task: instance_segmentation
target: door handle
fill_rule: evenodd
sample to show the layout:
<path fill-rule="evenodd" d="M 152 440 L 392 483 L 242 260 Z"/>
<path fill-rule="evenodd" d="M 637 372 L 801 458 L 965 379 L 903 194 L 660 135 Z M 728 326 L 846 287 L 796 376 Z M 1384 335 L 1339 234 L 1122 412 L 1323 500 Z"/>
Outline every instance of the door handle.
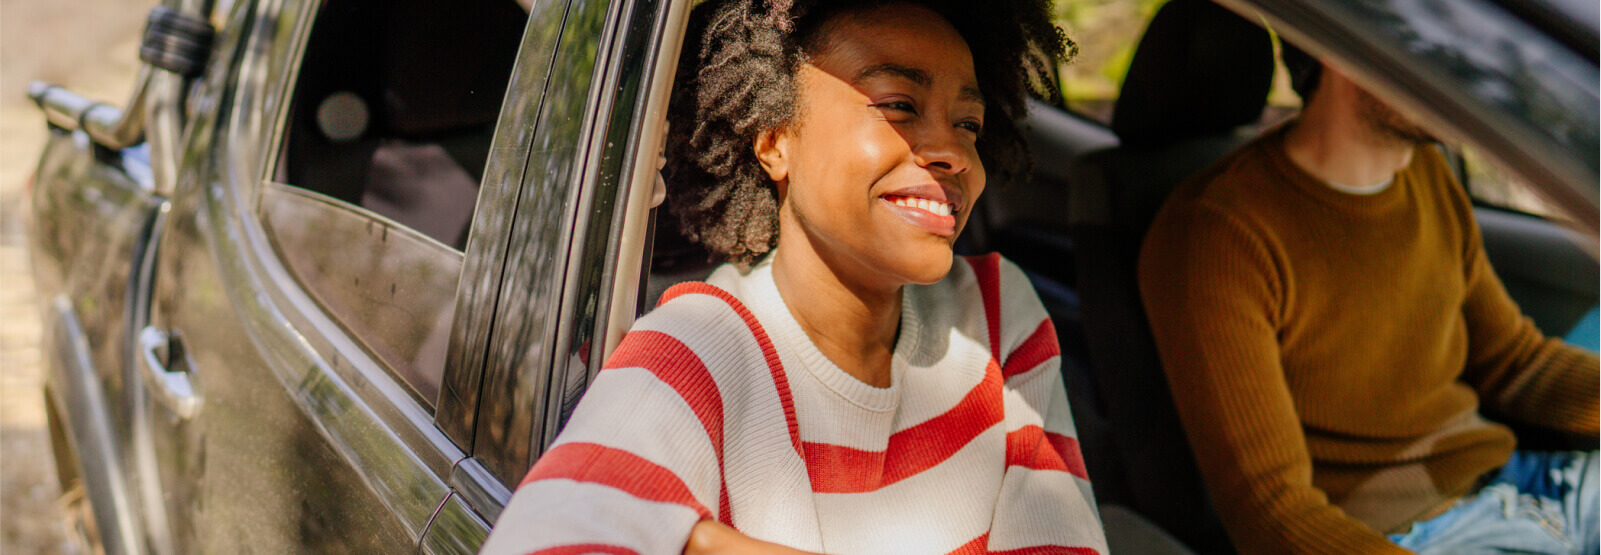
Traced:
<path fill-rule="evenodd" d="M 154 397 L 171 410 L 180 418 L 187 419 L 198 413 L 202 399 L 193 386 L 185 353 L 181 346 L 181 339 L 153 326 L 147 326 L 140 331 L 138 342 L 143 377 Z M 158 349 L 164 349 L 168 356 L 165 365 L 158 354 Z M 176 368 L 169 369 L 168 364 Z"/>

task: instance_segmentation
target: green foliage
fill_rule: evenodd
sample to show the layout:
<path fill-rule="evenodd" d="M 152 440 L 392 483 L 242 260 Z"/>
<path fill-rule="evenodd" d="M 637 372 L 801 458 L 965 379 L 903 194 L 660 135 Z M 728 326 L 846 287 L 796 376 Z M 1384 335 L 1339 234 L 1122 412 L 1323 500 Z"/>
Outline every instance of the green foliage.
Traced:
<path fill-rule="evenodd" d="M 1165 0 L 1063 0 L 1055 6 L 1055 21 L 1079 46 L 1079 56 L 1060 68 L 1063 97 L 1074 110 L 1094 116 L 1102 116 L 1109 112 L 1110 104 L 1116 97 L 1146 24 Z"/>

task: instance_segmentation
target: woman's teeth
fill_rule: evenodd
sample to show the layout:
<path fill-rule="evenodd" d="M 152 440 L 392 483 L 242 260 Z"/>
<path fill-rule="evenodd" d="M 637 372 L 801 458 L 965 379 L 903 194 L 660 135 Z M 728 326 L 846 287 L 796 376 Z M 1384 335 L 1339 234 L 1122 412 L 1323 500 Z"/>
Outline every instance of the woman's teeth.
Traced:
<path fill-rule="evenodd" d="M 952 214 L 953 210 L 953 205 L 919 198 L 909 197 L 899 197 L 892 202 L 898 206 L 917 208 L 936 215 L 943 216 L 948 216 Z"/>

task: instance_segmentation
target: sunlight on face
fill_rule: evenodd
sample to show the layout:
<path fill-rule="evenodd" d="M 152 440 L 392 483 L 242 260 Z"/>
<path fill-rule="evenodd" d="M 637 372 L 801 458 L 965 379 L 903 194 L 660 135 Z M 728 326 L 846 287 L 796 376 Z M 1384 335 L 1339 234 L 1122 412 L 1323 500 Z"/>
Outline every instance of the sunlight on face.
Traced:
<path fill-rule="evenodd" d="M 935 282 L 946 276 L 952 260 L 951 246 L 985 185 L 985 173 L 975 148 L 986 115 L 968 47 L 954 27 L 930 10 L 905 3 L 839 14 L 825 25 L 819 49 L 800 72 L 800 121 L 791 129 L 779 132 L 773 148 L 781 157 L 764 156 L 764 165 L 780 187 L 780 249 L 809 248 L 843 276 L 873 287 Z"/>

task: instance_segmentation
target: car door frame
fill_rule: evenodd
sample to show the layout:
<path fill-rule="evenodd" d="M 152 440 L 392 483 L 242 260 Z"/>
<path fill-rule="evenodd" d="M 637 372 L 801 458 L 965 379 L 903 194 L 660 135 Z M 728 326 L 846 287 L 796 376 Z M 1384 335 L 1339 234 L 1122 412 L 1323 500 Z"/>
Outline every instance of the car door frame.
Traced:
<path fill-rule="evenodd" d="M 658 178 L 655 164 L 664 136 L 666 107 L 691 4 L 690 0 L 572 0 L 564 16 L 550 74 L 555 76 L 539 105 L 532 150 L 523 173 L 517 211 L 506 231 L 508 250 L 482 374 L 478 377 L 479 409 L 471 457 L 459 464 L 451 482 L 468 506 L 493 521 L 524 473 L 554 437 L 604 359 L 632 323 L 647 259 L 652 190 Z M 530 219 L 529 214 L 560 216 Z M 516 100 L 508 96 L 508 111 Z"/>

